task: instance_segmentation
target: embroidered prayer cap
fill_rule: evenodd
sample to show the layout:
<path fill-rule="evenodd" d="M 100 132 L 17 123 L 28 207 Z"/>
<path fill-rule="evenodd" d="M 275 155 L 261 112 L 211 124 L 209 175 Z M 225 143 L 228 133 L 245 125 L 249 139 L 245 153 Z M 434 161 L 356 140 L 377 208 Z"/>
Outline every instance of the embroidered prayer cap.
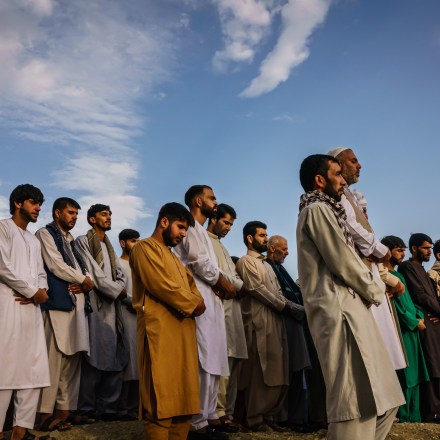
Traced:
<path fill-rule="evenodd" d="M 328 152 L 327 154 L 335 158 L 336 158 L 344 151 L 350 149 L 346 147 L 336 147 Z"/>

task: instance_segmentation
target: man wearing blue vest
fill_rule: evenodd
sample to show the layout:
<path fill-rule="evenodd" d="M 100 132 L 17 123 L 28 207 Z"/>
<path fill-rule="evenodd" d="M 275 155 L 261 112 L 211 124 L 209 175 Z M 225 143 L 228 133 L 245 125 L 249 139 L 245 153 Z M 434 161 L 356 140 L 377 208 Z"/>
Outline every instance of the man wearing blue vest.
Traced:
<path fill-rule="evenodd" d="M 44 325 L 49 361 L 51 386 L 42 390 L 39 403 L 40 421 L 39 429 L 44 431 L 67 430 L 71 427 L 69 420 L 74 423 L 81 421 L 69 413 L 77 409 L 81 367 L 81 352 L 89 352 L 88 326 L 86 314 L 88 310 L 88 292 L 93 289 L 94 284 L 76 247 L 72 236 L 69 231 L 75 226 L 80 206 L 75 200 L 65 197 L 55 200 L 52 211 L 53 221 L 35 233 L 41 244 L 44 267 L 47 274 L 49 299 L 42 307 L 44 315 Z"/>

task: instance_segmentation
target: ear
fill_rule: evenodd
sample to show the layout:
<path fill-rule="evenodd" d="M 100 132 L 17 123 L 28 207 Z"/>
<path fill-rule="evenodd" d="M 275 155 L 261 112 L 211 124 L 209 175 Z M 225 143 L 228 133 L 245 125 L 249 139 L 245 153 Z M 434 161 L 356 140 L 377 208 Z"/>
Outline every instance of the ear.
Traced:
<path fill-rule="evenodd" d="M 160 221 L 160 223 L 161 227 L 166 228 L 170 225 L 169 221 L 167 217 L 163 217 Z"/>
<path fill-rule="evenodd" d="M 194 202 L 194 206 L 198 207 L 199 209 L 202 205 L 202 200 L 201 196 L 197 196 L 196 198 L 195 196 Z"/>
<path fill-rule="evenodd" d="M 57 208 L 54 212 L 54 218 L 57 219 L 59 218 L 60 214 L 60 210 L 58 209 Z"/>
<path fill-rule="evenodd" d="M 88 219 L 89 221 L 92 225 L 96 224 L 96 219 L 95 217 L 91 217 Z"/>
<path fill-rule="evenodd" d="M 15 208 L 17 209 L 22 207 L 22 203 L 21 202 L 19 203 L 15 201 L 14 202 Z"/>
<path fill-rule="evenodd" d="M 124 240 L 120 240 L 119 243 L 121 248 L 124 248 L 125 246 L 125 241 Z"/>
<path fill-rule="evenodd" d="M 246 240 L 247 238 L 247 242 L 248 244 L 252 244 L 253 241 L 253 237 L 250 233 L 248 236 L 247 234 Z"/>
<path fill-rule="evenodd" d="M 317 189 L 321 189 L 325 188 L 326 184 L 326 180 L 322 175 L 318 174 L 316 175 L 315 176 L 315 180 L 314 178 L 315 184 L 315 188 Z"/>
<path fill-rule="evenodd" d="M 412 255 L 413 254 L 416 252 L 417 248 L 417 246 L 413 245 L 414 246 L 411 246 L 410 250 Z"/>

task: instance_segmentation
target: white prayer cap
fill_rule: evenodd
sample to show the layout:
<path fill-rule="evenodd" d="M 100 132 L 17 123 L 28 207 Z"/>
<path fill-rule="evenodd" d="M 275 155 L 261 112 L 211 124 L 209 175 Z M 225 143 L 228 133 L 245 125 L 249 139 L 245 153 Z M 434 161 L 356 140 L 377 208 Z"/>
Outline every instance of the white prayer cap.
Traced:
<path fill-rule="evenodd" d="M 335 158 L 336 158 L 344 151 L 349 149 L 346 147 L 336 147 L 328 152 L 327 154 Z"/>

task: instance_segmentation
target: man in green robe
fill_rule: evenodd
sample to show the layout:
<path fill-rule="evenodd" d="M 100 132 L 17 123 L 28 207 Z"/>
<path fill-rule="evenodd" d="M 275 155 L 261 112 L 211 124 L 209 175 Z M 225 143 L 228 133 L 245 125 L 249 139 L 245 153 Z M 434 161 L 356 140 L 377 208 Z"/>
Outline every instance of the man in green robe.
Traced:
<path fill-rule="evenodd" d="M 425 361 L 420 339 L 419 332 L 426 329 L 423 310 L 418 306 L 414 304 L 407 289 L 404 276 L 394 270 L 395 266 L 400 264 L 404 260 L 406 247 L 402 239 L 394 236 L 387 236 L 380 241 L 389 248 L 391 252 L 391 259 L 383 264 L 390 272 L 401 280 L 405 286 L 405 291 L 403 295 L 394 297 L 394 301 L 396 308 L 402 332 L 403 339 L 408 358 L 408 366 L 404 369 L 397 372 L 406 401 L 406 403 L 399 408 L 398 415 L 400 422 L 421 422 L 419 391 L 419 384 L 430 380 Z"/>

